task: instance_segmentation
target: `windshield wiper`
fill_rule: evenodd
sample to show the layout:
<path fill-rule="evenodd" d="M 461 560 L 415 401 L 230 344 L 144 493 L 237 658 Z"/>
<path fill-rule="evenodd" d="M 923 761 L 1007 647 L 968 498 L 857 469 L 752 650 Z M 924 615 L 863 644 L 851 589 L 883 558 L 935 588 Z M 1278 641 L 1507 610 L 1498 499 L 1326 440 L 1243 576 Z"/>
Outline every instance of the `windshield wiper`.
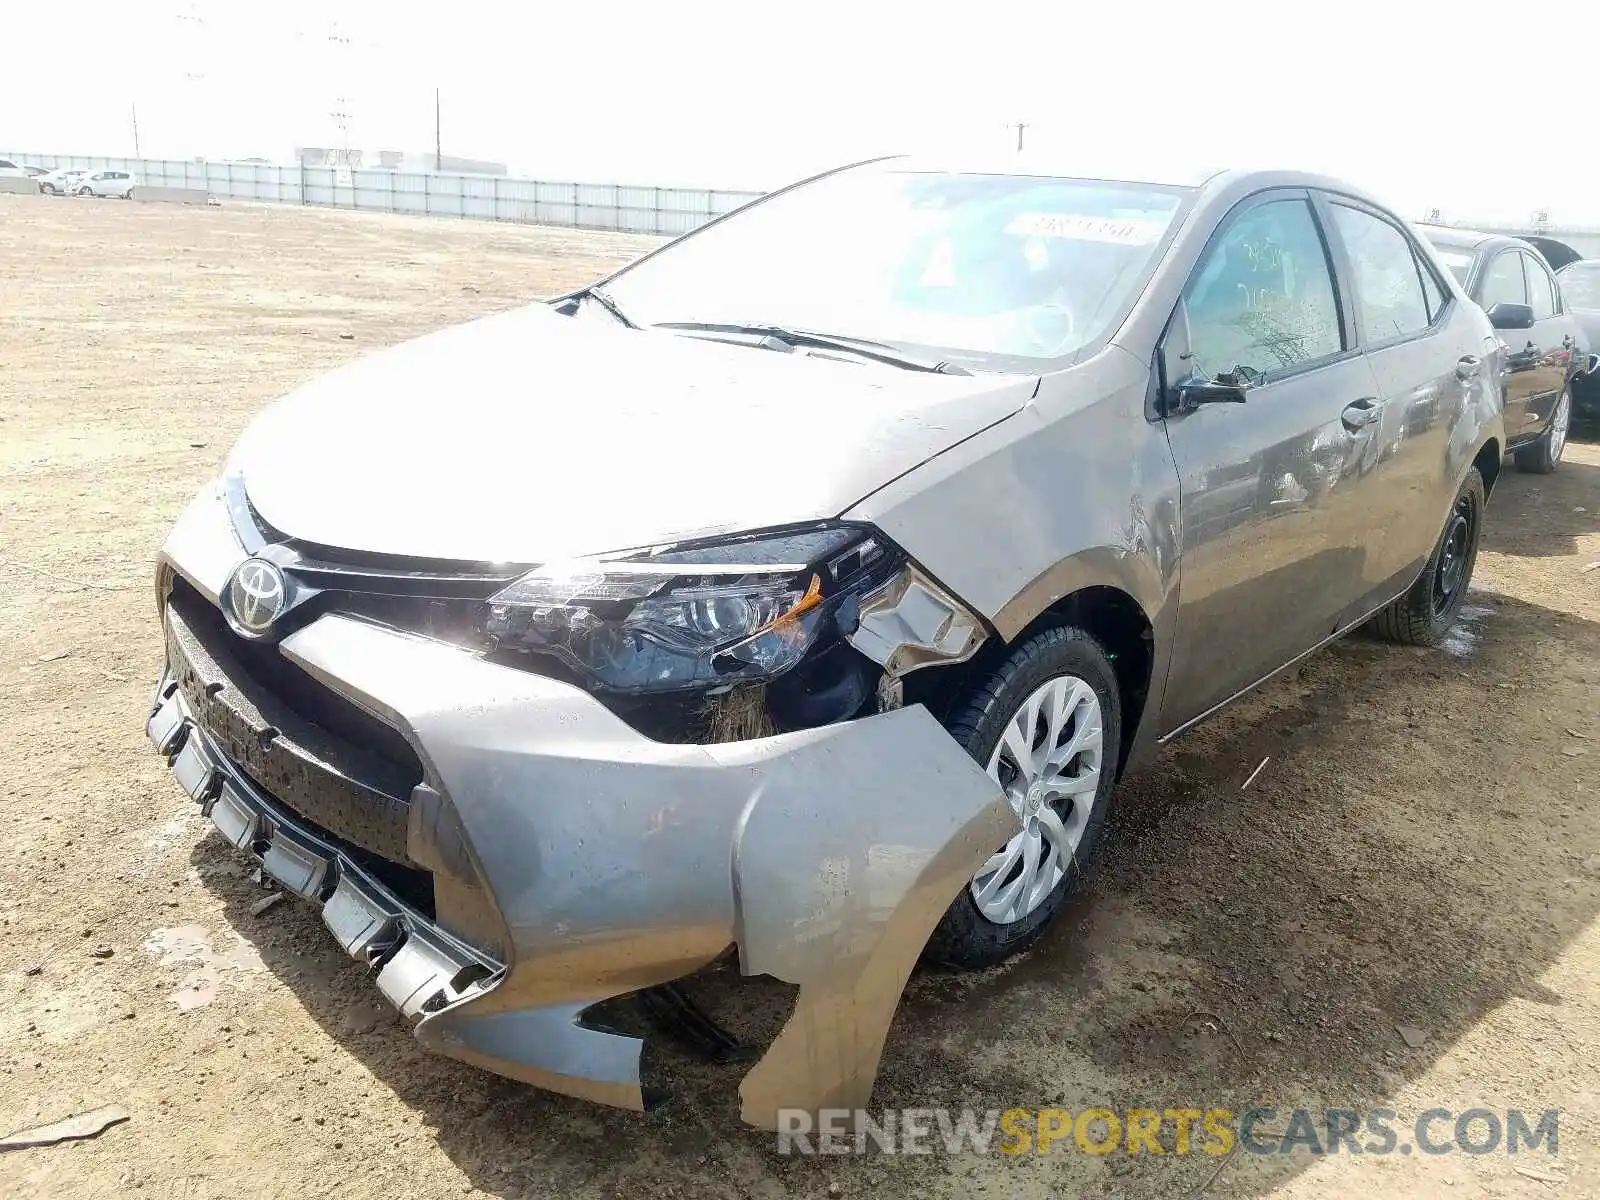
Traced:
<path fill-rule="evenodd" d="M 572 294 L 575 298 L 592 300 L 625 327 L 632 329 L 639 327 L 628 318 L 617 303 L 608 293 L 598 286 L 593 286 Z"/>
<path fill-rule="evenodd" d="M 886 343 L 868 339 L 762 323 L 660 322 L 650 327 L 694 334 L 733 334 L 758 339 L 757 344 L 774 340 L 791 351 L 802 347 L 835 350 L 910 370 L 966 376 L 972 372 L 947 360 L 937 360 L 910 355 Z"/>

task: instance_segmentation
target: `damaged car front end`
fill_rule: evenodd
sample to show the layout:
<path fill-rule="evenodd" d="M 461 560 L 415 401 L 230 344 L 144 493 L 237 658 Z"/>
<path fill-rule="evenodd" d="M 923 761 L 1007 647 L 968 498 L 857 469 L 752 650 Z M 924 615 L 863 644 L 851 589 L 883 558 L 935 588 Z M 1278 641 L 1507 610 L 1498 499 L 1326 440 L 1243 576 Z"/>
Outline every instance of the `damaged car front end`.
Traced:
<path fill-rule="evenodd" d="M 638 1039 L 585 1026 L 583 1013 L 603 1000 L 682 978 L 737 946 L 741 969 L 800 985 L 795 1015 L 743 1084 L 745 1119 L 770 1125 L 778 1108 L 864 1104 L 899 992 L 936 920 L 1002 835 L 1010 812 L 986 775 L 921 707 L 844 720 L 877 707 L 884 669 L 849 644 L 852 635 L 885 660 L 968 656 L 984 638 L 981 626 L 873 532 L 840 524 L 504 578 L 487 565 L 450 575 L 325 561 L 278 540 L 247 554 L 223 482 L 194 499 L 164 548 L 160 594 L 169 663 L 148 721 L 149 737 L 230 843 L 259 857 L 266 876 L 315 904 L 345 951 L 374 967 L 377 985 L 432 1049 L 550 1089 L 635 1109 L 645 1106 Z M 508 660 L 536 649 L 574 674 L 528 672 Z M 449 641 L 438 636 L 450 610 L 476 610 Z M 609 708 L 583 679 L 614 689 Z"/>

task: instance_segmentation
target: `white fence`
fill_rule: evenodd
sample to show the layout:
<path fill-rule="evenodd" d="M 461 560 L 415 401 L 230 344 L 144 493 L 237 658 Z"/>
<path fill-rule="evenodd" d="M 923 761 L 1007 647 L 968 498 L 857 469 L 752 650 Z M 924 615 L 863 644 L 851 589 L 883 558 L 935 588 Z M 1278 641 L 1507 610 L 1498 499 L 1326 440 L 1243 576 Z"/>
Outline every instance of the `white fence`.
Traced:
<path fill-rule="evenodd" d="M 755 198 L 762 193 L 535 180 L 512 177 L 271 164 L 4 153 L 0 157 L 45 167 L 128 171 L 139 184 L 203 189 L 220 199 L 282 202 L 394 213 L 510 221 L 637 233 L 674 235 L 688 231 Z"/>

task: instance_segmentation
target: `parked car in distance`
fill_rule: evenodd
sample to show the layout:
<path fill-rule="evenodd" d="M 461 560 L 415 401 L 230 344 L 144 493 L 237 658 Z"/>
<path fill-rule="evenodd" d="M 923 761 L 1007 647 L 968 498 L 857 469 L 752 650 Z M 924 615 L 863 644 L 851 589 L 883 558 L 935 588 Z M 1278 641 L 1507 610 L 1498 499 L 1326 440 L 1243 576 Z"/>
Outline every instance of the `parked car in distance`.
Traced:
<path fill-rule="evenodd" d="M 72 194 L 79 196 L 114 197 L 124 199 L 129 199 L 136 182 L 129 172 L 116 170 L 103 170 L 88 173 L 79 178 L 74 185 Z"/>
<path fill-rule="evenodd" d="M 1574 378 L 1572 388 L 1574 411 L 1590 418 L 1600 418 L 1600 260 L 1580 260 L 1566 266 L 1555 274 L 1564 300 L 1581 329 L 1588 353 L 1587 368 Z"/>
<path fill-rule="evenodd" d="M 1420 226 L 1441 261 L 1487 314 L 1505 346 L 1504 406 L 1508 444 L 1519 470 L 1546 473 L 1556 469 L 1562 459 L 1571 418 L 1573 377 L 1586 367 L 1588 348 L 1576 318 L 1566 309 L 1562 292 L 1542 255 L 1532 245 L 1513 237 L 1435 226 Z"/>
<path fill-rule="evenodd" d="M 159 556 L 157 599 L 167 652 L 145 730 L 185 791 L 268 876 L 310 901 L 429 1048 L 540 1086 L 636 1109 L 644 1104 L 640 1038 L 584 1017 L 591 1006 L 627 995 L 724 1050 L 731 1037 L 687 1009 L 677 981 L 735 949 L 741 970 L 798 984 L 795 1015 L 742 1081 L 742 1115 L 770 1129 L 780 1108 L 864 1107 L 901 987 L 919 956 L 965 968 L 993 965 L 1036 943 L 1092 863 L 1118 775 L 1265 680 L 1358 625 L 1413 646 L 1444 640 L 1465 597 L 1505 442 L 1494 329 L 1401 218 L 1356 187 L 1296 172 L 1099 176 L 1009 157 L 1000 165 L 881 159 L 780 190 L 644 256 L 592 287 L 374 353 L 306 386 L 261 413 L 175 525 Z"/>
<path fill-rule="evenodd" d="M 49 169 L 41 166 L 29 164 L 22 164 L 23 171 L 30 177 L 38 179 L 49 173 Z"/>
<path fill-rule="evenodd" d="M 17 163 L 7 159 L 0 158 L 0 178 L 30 178 L 30 173 Z"/>
<path fill-rule="evenodd" d="M 38 179 L 41 192 L 54 195 L 66 195 L 72 192 L 81 178 L 89 173 L 86 169 L 63 168 L 50 171 Z"/>

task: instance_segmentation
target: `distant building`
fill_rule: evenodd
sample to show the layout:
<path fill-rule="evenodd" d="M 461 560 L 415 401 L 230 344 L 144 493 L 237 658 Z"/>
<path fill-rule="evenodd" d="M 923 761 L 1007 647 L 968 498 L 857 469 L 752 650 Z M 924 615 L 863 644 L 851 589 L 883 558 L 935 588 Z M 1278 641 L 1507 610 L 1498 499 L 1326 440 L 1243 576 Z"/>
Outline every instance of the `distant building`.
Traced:
<path fill-rule="evenodd" d="M 441 171 L 451 173 L 503 176 L 508 174 L 508 164 L 449 155 L 445 155 L 436 164 L 433 152 L 416 152 L 393 150 L 364 151 L 356 148 L 340 149 L 317 147 L 301 147 L 296 152 L 297 160 L 305 167 L 345 167 L 412 172 Z"/>

